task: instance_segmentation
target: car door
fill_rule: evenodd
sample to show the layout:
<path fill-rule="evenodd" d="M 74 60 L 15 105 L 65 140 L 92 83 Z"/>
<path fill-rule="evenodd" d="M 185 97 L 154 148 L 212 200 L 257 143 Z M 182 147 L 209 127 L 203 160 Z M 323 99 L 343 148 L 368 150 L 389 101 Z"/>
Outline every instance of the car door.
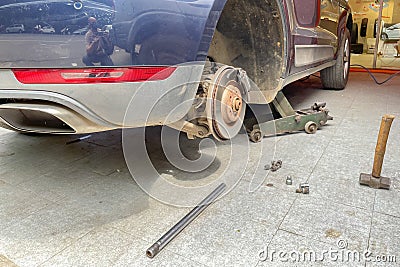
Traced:
<path fill-rule="evenodd" d="M 292 36 L 294 47 L 294 64 L 292 64 L 291 73 L 298 72 L 311 67 L 333 59 L 336 52 L 338 39 L 338 30 L 339 12 L 340 8 L 339 4 L 339 0 L 293 0 L 294 20 L 292 32 Z"/>
<path fill-rule="evenodd" d="M 387 29 L 386 31 L 388 35 L 389 39 L 399 39 L 400 37 L 400 24 L 396 24 L 392 26 Z"/>

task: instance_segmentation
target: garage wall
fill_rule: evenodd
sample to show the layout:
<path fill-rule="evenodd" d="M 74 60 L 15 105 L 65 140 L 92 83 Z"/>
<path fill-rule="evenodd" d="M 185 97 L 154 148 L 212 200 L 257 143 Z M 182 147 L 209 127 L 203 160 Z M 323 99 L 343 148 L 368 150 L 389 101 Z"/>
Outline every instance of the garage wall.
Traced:
<path fill-rule="evenodd" d="M 394 5 L 392 17 L 392 23 L 400 23 L 400 0 L 394 0 Z"/>
<path fill-rule="evenodd" d="M 374 28 L 374 23 L 378 16 L 379 12 L 379 5 L 374 2 L 376 1 L 366 0 L 349 0 L 349 3 L 352 9 L 353 13 L 353 21 L 359 25 L 359 30 L 361 27 L 361 20 L 364 18 L 368 18 L 367 38 L 373 38 Z M 382 16 L 385 23 L 396 23 L 400 22 L 400 0 L 385 0 L 385 2 L 383 11 Z"/>

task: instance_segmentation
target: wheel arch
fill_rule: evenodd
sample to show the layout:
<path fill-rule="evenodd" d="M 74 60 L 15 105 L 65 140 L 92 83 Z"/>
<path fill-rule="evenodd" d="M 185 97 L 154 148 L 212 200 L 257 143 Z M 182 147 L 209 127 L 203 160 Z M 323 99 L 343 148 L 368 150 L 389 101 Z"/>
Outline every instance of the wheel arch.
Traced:
<path fill-rule="evenodd" d="M 339 47 L 342 41 L 343 36 L 346 29 L 349 31 L 350 35 L 350 41 L 351 39 L 352 29 L 353 25 L 353 21 L 352 14 L 350 9 L 344 9 L 341 14 L 340 18 L 339 18 L 338 37 L 338 44 L 337 42 L 338 47 Z M 336 52 L 335 58 L 337 58 L 339 49 Z"/>
<path fill-rule="evenodd" d="M 249 0 L 223 0 L 219 1 L 215 1 L 206 26 L 199 51 L 199 59 L 206 55 L 210 57 L 217 62 L 238 67 L 244 69 L 257 87 L 250 90 L 260 91 L 264 97 L 261 101 L 259 97 L 251 98 L 251 93 L 249 102 L 268 103 L 275 97 L 276 92 L 281 89 L 282 81 L 286 74 L 288 58 L 288 43 L 289 38 L 288 33 L 289 22 L 285 12 L 286 8 L 284 1 L 270 0 L 265 1 Z"/>

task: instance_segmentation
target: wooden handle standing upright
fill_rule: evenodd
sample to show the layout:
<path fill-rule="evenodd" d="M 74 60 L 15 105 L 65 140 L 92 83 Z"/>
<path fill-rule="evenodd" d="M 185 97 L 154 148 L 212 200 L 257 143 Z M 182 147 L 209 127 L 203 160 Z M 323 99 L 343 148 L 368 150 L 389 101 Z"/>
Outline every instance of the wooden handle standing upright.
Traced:
<path fill-rule="evenodd" d="M 376 178 L 379 178 L 381 174 L 382 166 L 386 149 L 387 142 L 391 126 L 395 116 L 391 115 L 384 115 L 382 118 L 378 139 L 375 152 L 373 168 L 372 172 L 372 176 Z"/>

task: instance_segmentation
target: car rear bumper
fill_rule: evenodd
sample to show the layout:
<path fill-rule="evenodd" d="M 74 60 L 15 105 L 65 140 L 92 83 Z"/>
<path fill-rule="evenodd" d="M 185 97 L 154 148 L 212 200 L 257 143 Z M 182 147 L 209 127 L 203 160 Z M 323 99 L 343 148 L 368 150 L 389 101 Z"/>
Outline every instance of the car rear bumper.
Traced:
<path fill-rule="evenodd" d="M 87 133 L 127 127 L 131 128 L 167 124 L 174 122 L 184 117 L 190 109 L 195 96 L 204 65 L 201 61 L 177 67 L 170 77 L 164 80 L 139 82 L 74 84 L 23 84 L 18 81 L 11 70 L 0 70 L 0 116 L 2 123 L 11 128 L 21 131 L 49 133 Z"/>

